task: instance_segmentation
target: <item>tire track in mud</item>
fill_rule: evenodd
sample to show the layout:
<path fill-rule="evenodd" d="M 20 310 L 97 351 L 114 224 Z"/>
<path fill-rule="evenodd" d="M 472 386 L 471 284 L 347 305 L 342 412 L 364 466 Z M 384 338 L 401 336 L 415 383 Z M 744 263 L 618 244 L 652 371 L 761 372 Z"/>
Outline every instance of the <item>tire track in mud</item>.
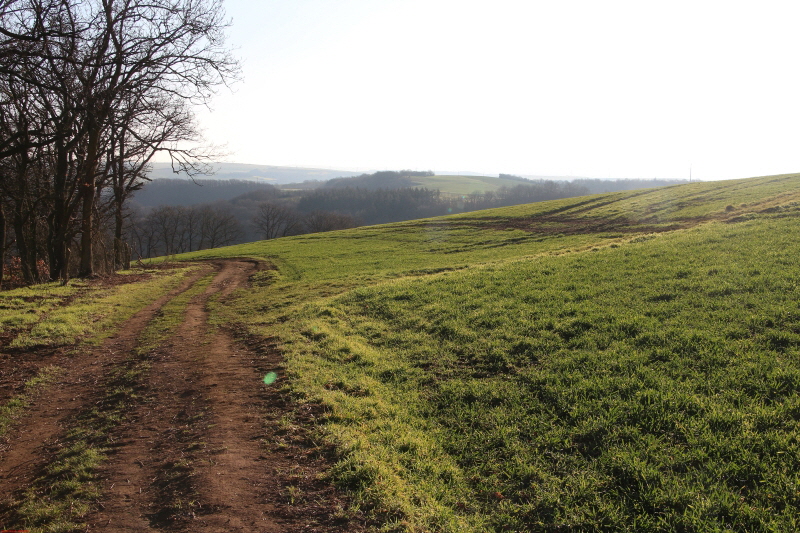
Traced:
<path fill-rule="evenodd" d="M 84 353 L 72 351 L 51 362 L 63 369 L 57 381 L 35 396 L 31 405 L 0 444 L 0 519 L 13 511 L 15 494 L 31 485 L 36 476 L 57 452 L 67 430 L 77 414 L 91 408 L 103 391 L 103 385 L 109 373 L 121 363 L 135 347 L 140 334 L 161 308 L 174 297 L 193 286 L 198 279 L 210 272 L 210 267 L 206 267 L 192 274 L 177 287 L 136 313 L 112 336 L 107 339 L 97 348 L 87 347 Z"/>
<path fill-rule="evenodd" d="M 85 416 L 99 409 L 100 420 L 109 394 L 115 395 L 115 376 L 138 367 L 121 410 L 112 416 L 123 416 L 98 442 L 105 459 L 92 476 L 100 497 L 90 502 L 91 512 L 77 519 L 81 530 L 111 532 L 298 532 L 321 533 L 366 531 L 362 512 L 348 510 L 348 500 L 320 475 L 332 465 L 333 449 L 315 442 L 311 430 L 326 414 L 321 406 L 296 404 L 281 386 L 266 387 L 262 381 L 265 372 L 275 371 L 283 380 L 282 357 L 272 338 L 253 337 L 243 332 L 210 326 L 208 304 L 213 299 L 221 306 L 235 289 L 245 287 L 251 275 L 265 265 L 252 260 L 233 260 L 211 262 L 178 287 L 136 315 L 98 349 L 69 358 L 70 366 L 59 385 L 46 389 L 25 416 L 27 430 L 13 430 L 10 445 L 0 459 L 0 493 L 13 495 L 0 504 L 0 526 L 17 525 L 25 519 L 13 509 L 27 498 L 26 489 L 48 492 L 47 481 L 36 481 L 52 464 L 60 449 L 70 443 L 69 431 L 93 419 Z M 158 323 L 161 308 L 190 289 L 194 295 L 184 309 L 180 325 L 165 337 L 161 345 L 147 353 L 140 352 L 147 325 Z M 200 295 L 198 282 L 213 271 L 214 278 Z"/>
<path fill-rule="evenodd" d="M 126 425 L 100 476 L 103 480 L 103 498 L 100 511 L 89 517 L 90 531 L 160 531 L 165 530 L 274 532 L 283 530 L 266 514 L 269 510 L 259 486 L 268 474 L 262 461 L 263 413 L 263 389 L 251 354 L 235 344 L 226 332 L 209 327 L 207 305 L 210 298 L 225 298 L 234 290 L 244 285 L 257 266 L 254 262 L 230 261 L 217 264 L 218 273 L 207 289 L 188 303 L 182 324 L 153 356 L 148 374 L 147 399 Z"/>

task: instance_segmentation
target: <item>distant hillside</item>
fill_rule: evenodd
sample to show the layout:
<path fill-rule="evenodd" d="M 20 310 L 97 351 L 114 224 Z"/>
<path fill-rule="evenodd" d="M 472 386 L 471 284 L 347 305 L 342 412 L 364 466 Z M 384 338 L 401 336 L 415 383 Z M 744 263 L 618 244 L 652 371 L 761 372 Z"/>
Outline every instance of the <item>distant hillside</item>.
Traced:
<path fill-rule="evenodd" d="M 343 188 L 357 188 L 374 190 L 379 189 L 396 189 L 416 187 L 438 190 L 445 195 L 457 196 L 473 194 L 492 193 L 503 187 L 511 188 L 518 185 L 541 182 L 546 180 L 502 174 L 498 177 L 470 173 L 458 174 L 436 174 L 430 171 L 404 171 L 383 171 L 351 177 L 342 177 L 323 182 L 294 183 L 281 187 L 285 189 Z M 565 182 L 570 180 L 554 178 L 545 181 L 556 181 Z"/>
<path fill-rule="evenodd" d="M 528 180 L 523 178 L 513 178 L 485 176 L 459 175 L 436 175 L 434 176 L 413 178 L 414 186 L 440 190 L 443 194 L 460 195 L 465 195 L 476 193 L 495 192 L 502 187 L 512 187 L 526 183 L 532 183 Z"/>
<path fill-rule="evenodd" d="M 186 179 L 171 179 L 163 178 L 153 180 L 145 185 L 141 190 L 136 192 L 133 201 L 141 207 L 149 208 L 162 205 L 187 206 L 229 200 L 242 195 L 258 191 L 276 191 L 277 189 L 271 184 L 257 181 L 208 179 L 194 181 Z"/>
<path fill-rule="evenodd" d="M 358 172 L 341 170 L 275 166 L 232 163 L 213 163 L 216 171 L 213 175 L 196 177 L 198 181 L 209 179 L 222 180 L 234 179 L 269 183 L 275 185 L 314 180 L 325 181 L 340 177 L 358 176 Z M 188 179 L 184 176 L 173 173 L 171 165 L 167 163 L 152 163 L 151 179 L 177 178 Z"/>
<path fill-rule="evenodd" d="M 232 199 L 241 195 L 264 190 L 274 193 L 277 187 L 289 194 L 298 195 L 309 194 L 316 189 L 326 190 L 333 189 L 395 190 L 416 187 L 437 190 L 448 197 L 498 192 L 503 187 L 511 189 L 520 185 L 542 184 L 544 180 L 529 180 L 525 178 L 458 175 L 435 175 L 429 171 L 382 171 L 374 173 L 340 177 L 318 181 L 282 185 L 275 182 L 252 178 L 259 172 L 253 169 L 237 171 L 233 164 L 226 171 L 195 180 L 175 177 L 168 168 L 155 169 L 151 175 L 152 180 L 136 193 L 134 200 L 139 206 L 148 208 L 163 205 L 175 205 L 186 206 Z M 672 184 L 667 182 L 636 187 L 608 181 L 614 187 L 625 189 Z M 580 192 L 597 192 L 594 188 L 587 187 Z M 242 167 L 249 167 L 252 165 L 238 165 Z"/>
<path fill-rule="evenodd" d="M 426 177 L 412 178 L 414 186 L 437 189 L 443 194 L 458 195 L 467 195 L 477 193 L 496 192 L 504 187 L 509 189 L 521 185 L 529 185 L 548 182 L 569 183 L 576 187 L 584 187 L 587 193 L 599 193 L 632 190 L 668 186 L 688 183 L 688 180 L 678 179 L 673 180 L 659 179 L 644 180 L 640 179 L 621 179 L 611 180 L 584 178 L 544 177 L 523 177 L 501 174 L 500 177 L 467 175 L 437 175 Z"/>
<path fill-rule="evenodd" d="M 128 219 L 127 232 L 135 243 L 134 248 L 143 258 L 204 248 L 216 243 L 233 244 L 267 238 L 340 229 L 362 225 L 372 225 L 503 206 L 577 196 L 588 193 L 588 189 L 565 182 L 543 181 L 535 182 L 520 178 L 508 177 L 502 182 L 511 184 L 486 193 L 454 194 L 440 193 L 437 189 L 420 187 L 413 180 L 436 179 L 428 172 L 385 171 L 351 178 L 334 179 L 312 189 L 281 189 L 266 183 L 238 180 L 201 180 L 157 179 L 147 183 L 133 198 L 129 205 L 133 211 Z M 213 225 L 223 225 L 227 228 L 224 239 L 207 237 Z"/>
<path fill-rule="evenodd" d="M 178 259 L 253 257 L 273 266 L 253 277 L 252 287 L 216 309 L 284 356 L 280 386 L 313 409 L 316 441 L 334 447 L 330 476 L 375 523 L 375 530 L 455 533 L 550 532 L 797 532 L 800 518 L 797 467 L 800 461 L 800 312 L 798 303 L 800 207 L 800 174 L 601 194 L 393 224 L 271 240 L 189 254 Z"/>
<path fill-rule="evenodd" d="M 501 173 L 499 177 L 473 174 L 435 174 L 431 172 L 391 171 L 384 171 L 371 174 L 363 174 L 358 176 L 337 178 L 327 181 L 317 181 L 302 183 L 293 183 L 281 186 L 282 189 L 297 190 L 305 190 L 321 188 L 332 188 L 395 189 L 417 187 L 440 191 L 441 195 L 458 196 L 491 193 L 495 193 L 504 188 L 510 189 L 520 185 L 530 185 L 548 182 L 569 183 L 577 187 L 585 187 L 586 193 L 598 193 L 658 187 L 688 183 L 687 180 L 678 179 L 674 180 L 656 179 L 647 180 L 633 179 L 624 179 L 610 180 L 583 178 L 516 176 Z"/>
<path fill-rule="evenodd" d="M 578 178 L 571 181 L 574 185 L 584 187 L 591 193 L 601 193 L 642 189 L 675 185 L 686 184 L 691 183 L 686 179 L 675 179 L 671 180 L 661 179 L 619 179 L 613 180 L 582 178 Z"/>
<path fill-rule="evenodd" d="M 338 178 L 330 180 L 323 184 L 322 187 L 329 188 L 356 188 L 374 190 L 382 189 L 386 190 L 407 188 L 417 186 L 417 180 L 433 177 L 434 173 L 430 171 L 418 171 L 402 170 L 400 171 L 382 171 L 371 174 L 363 174 L 359 176 Z"/>
<path fill-rule="evenodd" d="M 492 193 L 503 187 L 511 188 L 522 183 L 551 181 L 560 182 L 570 182 L 576 185 L 586 187 L 589 192 L 597 193 L 639 189 L 687 183 L 687 180 L 670 180 L 658 179 L 648 180 L 626 179 L 609 180 L 567 176 L 511 175 L 502 173 L 498 177 L 463 171 L 457 173 L 407 170 L 366 173 L 344 170 L 229 163 L 214 163 L 215 173 L 207 176 L 197 176 L 194 182 L 201 183 L 210 180 L 235 180 L 269 184 L 288 190 L 308 190 L 322 187 L 335 188 L 396 189 L 410 187 L 420 187 L 437 190 L 446 195 L 467 195 L 477 193 Z M 152 180 L 171 179 L 181 179 L 192 183 L 185 175 L 173 173 L 170 163 L 153 163 L 149 176 Z M 204 195 L 190 193 L 191 204 L 210 200 L 194 200 Z M 142 204 L 151 205 L 150 200 L 144 200 Z"/>

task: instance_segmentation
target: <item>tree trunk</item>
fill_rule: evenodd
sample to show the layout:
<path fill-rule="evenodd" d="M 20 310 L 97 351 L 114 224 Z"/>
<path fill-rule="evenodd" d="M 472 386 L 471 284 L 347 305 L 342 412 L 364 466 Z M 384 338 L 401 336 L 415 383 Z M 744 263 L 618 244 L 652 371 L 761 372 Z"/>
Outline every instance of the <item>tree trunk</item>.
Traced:
<path fill-rule="evenodd" d="M 113 251 L 114 259 L 114 268 L 115 270 L 123 268 L 125 263 L 125 244 L 123 240 L 123 229 L 124 221 L 122 209 L 122 205 L 118 202 L 115 209 L 114 249 Z"/>
<path fill-rule="evenodd" d="M 2 286 L 4 279 L 5 268 L 6 236 L 6 220 L 5 216 L 4 207 L 0 204 L 0 290 L 2 290 Z"/>
<path fill-rule="evenodd" d="M 81 254 L 79 272 L 79 277 L 91 277 L 94 273 L 94 266 L 93 241 L 94 231 L 93 216 L 95 204 L 96 186 L 96 174 L 99 146 L 99 125 L 95 124 L 90 128 L 85 164 L 80 185 L 83 197 L 81 227 Z"/>
<path fill-rule="evenodd" d="M 37 281 L 35 256 L 33 252 L 35 248 L 35 242 L 29 242 L 30 237 L 26 229 L 26 218 L 22 207 L 19 203 L 15 206 L 14 215 L 14 228 L 17 248 L 20 257 L 23 280 L 26 284 L 32 284 Z"/>
<path fill-rule="evenodd" d="M 63 281 L 67 279 L 69 266 L 68 255 L 69 242 L 71 239 L 69 193 L 67 185 L 68 181 L 69 167 L 67 151 L 59 138 L 56 142 L 57 156 L 55 174 L 53 178 L 53 206 L 52 211 L 48 217 L 48 232 L 47 243 L 50 273 L 50 279 L 54 281 L 59 279 Z"/>
<path fill-rule="evenodd" d="M 90 277 L 94 274 L 93 261 L 93 217 L 95 193 L 94 183 L 86 183 L 82 185 L 83 201 L 81 231 L 81 257 L 79 271 L 79 277 Z"/>
<path fill-rule="evenodd" d="M 115 221 L 113 241 L 113 267 L 115 271 L 123 267 L 124 263 L 124 250 L 122 238 L 123 234 L 124 218 L 123 207 L 125 199 L 125 149 L 126 147 L 124 131 L 119 131 L 121 132 L 112 136 L 107 165 L 110 167 L 112 177 L 113 205 Z M 116 156 L 118 151 L 119 157 Z"/>
<path fill-rule="evenodd" d="M 60 228 L 55 231 L 51 228 L 48 238 L 48 252 L 50 272 L 50 281 L 63 280 L 68 276 L 68 238 Z"/>

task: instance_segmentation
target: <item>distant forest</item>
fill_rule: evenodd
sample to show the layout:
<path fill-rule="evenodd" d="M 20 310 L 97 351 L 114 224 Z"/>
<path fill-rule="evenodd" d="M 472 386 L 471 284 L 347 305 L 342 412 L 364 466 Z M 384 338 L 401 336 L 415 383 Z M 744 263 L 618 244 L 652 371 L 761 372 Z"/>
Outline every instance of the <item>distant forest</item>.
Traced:
<path fill-rule="evenodd" d="M 315 184 L 313 188 L 285 189 L 258 182 L 231 180 L 207 180 L 197 183 L 184 179 L 159 179 L 148 183 L 133 197 L 127 219 L 126 234 L 135 254 L 144 258 L 293 235 L 342 229 L 536 202 L 596 193 L 679 184 L 686 180 L 615 180 L 583 179 L 571 181 L 533 180 L 503 174 L 503 178 L 517 180 L 520 184 L 492 191 L 458 196 L 414 185 L 412 178 L 432 176 L 433 172 L 383 171 L 349 178 L 338 178 Z"/>

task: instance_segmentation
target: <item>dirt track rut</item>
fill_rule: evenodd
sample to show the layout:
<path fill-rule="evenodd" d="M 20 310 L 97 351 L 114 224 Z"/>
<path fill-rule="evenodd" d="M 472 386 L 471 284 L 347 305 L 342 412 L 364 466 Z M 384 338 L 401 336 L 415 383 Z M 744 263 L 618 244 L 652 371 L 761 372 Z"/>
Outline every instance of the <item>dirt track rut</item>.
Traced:
<path fill-rule="evenodd" d="M 133 350 L 141 333 L 159 309 L 168 301 L 189 288 L 204 275 L 211 271 L 210 267 L 193 274 L 178 287 L 135 314 L 118 333 L 112 336 L 96 349 L 88 349 L 82 354 L 62 355 L 58 360 L 49 362 L 64 369 L 55 385 L 37 397 L 31 409 L 15 430 L 0 447 L 0 498 L 4 498 L 18 490 L 29 485 L 36 474 L 59 447 L 60 438 L 77 413 L 95 401 L 105 377 L 117 365 Z"/>
<path fill-rule="evenodd" d="M 270 473 L 262 457 L 262 389 L 253 355 L 235 344 L 225 330 L 209 329 L 207 303 L 213 295 L 223 298 L 236 288 L 244 284 L 256 265 L 246 262 L 225 262 L 207 290 L 189 303 L 184 322 L 153 359 L 148 381 L 147 400 L 134 415 L 134 422 L 124 430 L 101 475 L 104 480 L 104 509 L 91 518 L 91 530 L 138 531 L 185 528 L 192 531 L 233 531 L 264 532 L 283 531 L 270 517 L 259 487 Z"/>
<path fill-rule="evenodd" d="M 279 385 L 268 387 L 261 382 L 265 372 L 273 371 L 281 375 L 281 356 L 269 339 L 235 340 L 227 329 L 210 327 L 208 304 L 212 298 L 221 304 L 260 267 L 256 262 L 231 260 L 214 263 L 215 276 L 205 291 L 189 301 L 182 324 L 161 345 L 147 356 L 149 365 L 136 400 L 125 414 L 124 422 L 109 434 L 106 458 L 96 477 L 101 496 L 93 505 L 94 510 L 83 519 L 86 531 L 132 532 L 163 531 L 223 532 L 363 531 L 361 521 L 343 512 L 347 502 L 331 487 L 320 479 L 319 473 L 330 464 L 330 451 L 315 444 L 305 428 L 288 429 L 278 421 L 289 416 L 305 425 L 314 425 L 318 416 L 313 407 L 294 405 Z M 211 263 L 180 288 L 142 312 L 96 353 L 75 362 L 62 387 L 51 387 L 37 400 L 0 458 L 0 493 L 20 495 L 46 466 L 75 417 L 95 406 L 110 372 L 134 351 L 138 336 L 166 302 L 188 288 L 213 269 Z M 0 525 L 13 524 L 14 510 L 0 507 Z M 26 432 L 24 427 L 36 427 L 36 434 Z"/>

